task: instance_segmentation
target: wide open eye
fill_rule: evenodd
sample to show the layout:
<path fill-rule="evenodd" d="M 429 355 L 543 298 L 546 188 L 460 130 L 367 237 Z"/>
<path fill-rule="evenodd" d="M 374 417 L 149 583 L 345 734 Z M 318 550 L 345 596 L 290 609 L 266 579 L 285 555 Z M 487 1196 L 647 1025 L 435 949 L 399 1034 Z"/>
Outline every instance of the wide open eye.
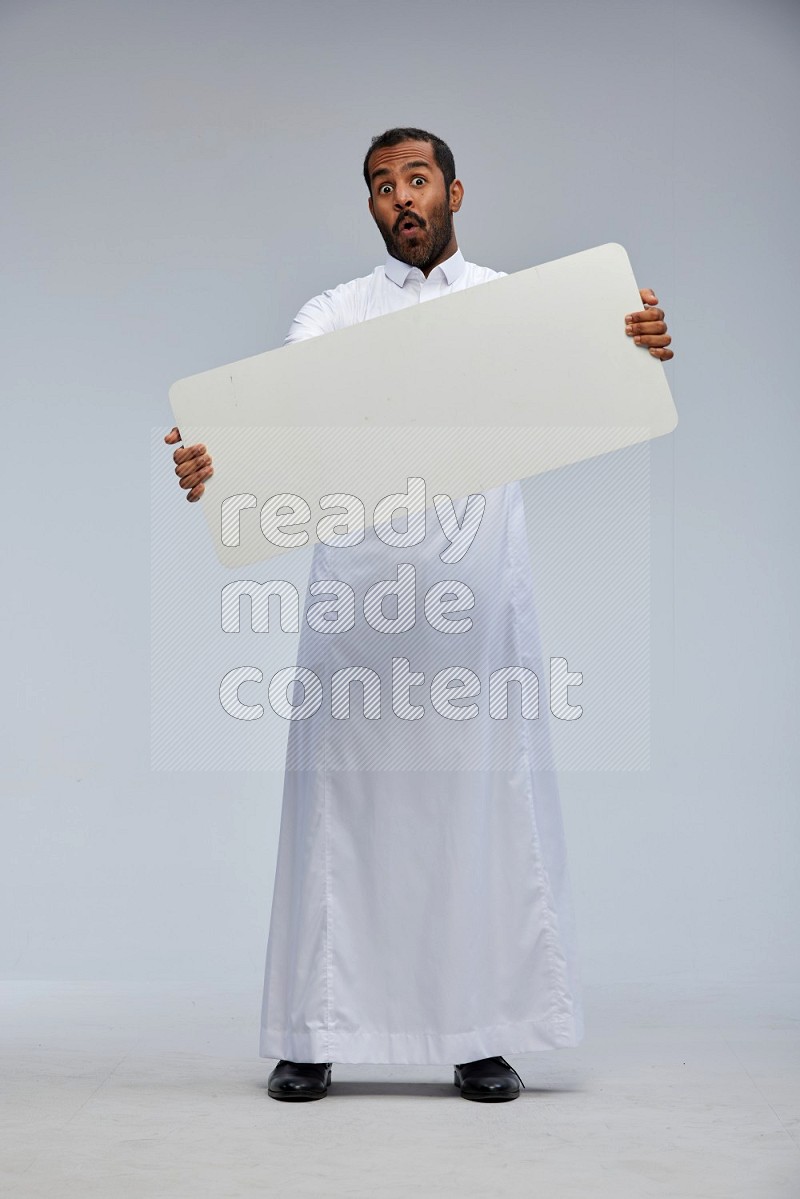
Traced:
<path fill-rule="evenodd" d="M 388 194 L 391 189 L 391 185 L 387 184 L 381 185 L 379 189 L 379 194 Z"/>
<path fill-rule="evenodd" d="M 417 184 L 424 184 L 426 181 L 424 177 L 420 176 L 413 177 L 412 183 Z"/>

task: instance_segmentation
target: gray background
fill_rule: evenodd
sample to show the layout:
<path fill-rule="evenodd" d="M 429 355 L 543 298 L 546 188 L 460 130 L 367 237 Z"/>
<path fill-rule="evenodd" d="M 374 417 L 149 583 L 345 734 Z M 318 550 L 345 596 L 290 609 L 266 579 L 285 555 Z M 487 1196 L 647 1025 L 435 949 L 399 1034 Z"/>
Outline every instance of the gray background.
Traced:
<path fill-rule="evenodd" d="M 384 250 L 368 215 L 360 165 L 369 137 L 391 124 L 422 124 L 450 141 L 467 194 L 456 228 L 468 259 L 510 272 L 613 239 L 626 246 L 641 285 L 654 287 L 666 309 L 677 358 L 667 369 L 681 420 L 675 435 L 652 446 L 652 769 L 646 773 L 566 773 L 563 795 L 584 976 L 594 986 L 624 987 L 626 981 L 792 980 L 797 963 L 797 761 L 794 731 L 797 588 L 793 501 L 797 422 L 794 380 L 799 9 L 794 3 L 493 3 L 103 4 L 6 3 L 2 9 L 5 312 L 3 316 L 6 647 L 3 696 L 2 974 L 8 978 L 232 980 L 260 983 L 279 817 L 280 776 L 253 772 L 150 772 L 150 433 L 172 423 L 165 394 L 174 379 L 279 345 L 296 310 L 310 295 L 372 269 Z M 209 552 L 200 514 L 174 487 L 175 554 Z M 187 641 L 187 661 L 203 651 Z"/>

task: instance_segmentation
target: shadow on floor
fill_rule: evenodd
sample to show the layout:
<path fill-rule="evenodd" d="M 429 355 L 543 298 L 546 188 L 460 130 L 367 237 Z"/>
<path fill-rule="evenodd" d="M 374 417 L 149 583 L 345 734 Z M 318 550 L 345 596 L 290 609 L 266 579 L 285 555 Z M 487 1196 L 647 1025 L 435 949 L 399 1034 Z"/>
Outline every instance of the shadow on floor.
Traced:
<path fill-rule="evenodd" d="M 337 1080 L 334 1075 L 326 1097 L 347 1098 L 369 1096 L 409 1097 L 418 1098 L 461 1098 L 458 1088 L 451 1082 L 415 1082 L 352 1080 Z M 525 1089 L 521 1089 L 519 1098 L 533 1098 L 558 1094 L 580 1093 L 584 1088 L 567 1086 L 540 1088 L 527 1085 Z M 266 1094 L 267 1086 L 266 1081 L 257 1084 Z"/>

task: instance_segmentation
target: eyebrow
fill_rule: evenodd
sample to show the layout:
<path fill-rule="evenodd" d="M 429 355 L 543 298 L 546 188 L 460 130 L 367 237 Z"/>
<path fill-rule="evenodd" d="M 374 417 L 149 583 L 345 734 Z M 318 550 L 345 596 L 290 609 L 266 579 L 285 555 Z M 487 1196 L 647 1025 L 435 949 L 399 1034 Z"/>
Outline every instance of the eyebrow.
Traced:
<path fill-rule="evenodd" d="M 399 170 L 406 171 L 422 168 L 430 170 L 430 164 L 424 160 L 417 160 L 405 163 Z M 380 176 L 390 174 L 389 168 L 379 168 L 371 173 L 370 179 L 373 180 Z"/>

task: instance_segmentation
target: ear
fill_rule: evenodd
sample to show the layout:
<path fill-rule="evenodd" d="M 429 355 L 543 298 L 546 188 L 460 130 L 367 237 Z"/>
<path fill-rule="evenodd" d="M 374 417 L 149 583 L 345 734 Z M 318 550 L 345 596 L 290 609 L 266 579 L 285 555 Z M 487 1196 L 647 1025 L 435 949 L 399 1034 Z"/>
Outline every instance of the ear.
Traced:
<path fill-rule="evenodd" d="M 459 211 L 462 203 L 464 192 L 464 188 L 460 181 L 456 179 L 451 185 L 450 190 L 450 211 L 455 212 Z"/>
<path fill-rule="evenodd" d="M 374 219 L 374 212 L 372 196 L 370 195 L 368 202 L 368 205 L 370 213 Z"/>

